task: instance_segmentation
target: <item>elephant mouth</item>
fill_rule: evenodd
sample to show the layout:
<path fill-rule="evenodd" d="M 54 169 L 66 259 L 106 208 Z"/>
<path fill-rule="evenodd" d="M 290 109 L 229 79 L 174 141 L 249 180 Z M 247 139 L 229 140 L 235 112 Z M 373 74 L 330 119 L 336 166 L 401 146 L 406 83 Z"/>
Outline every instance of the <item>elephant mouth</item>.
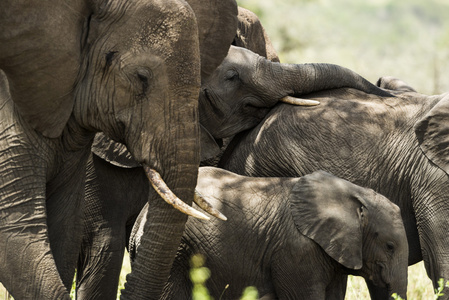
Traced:
<path fill-rule="evenodd" d="M 386 267 L 386 263 L 379 261 L 375 261 L 374 275 L 371 275 L 369 279 L 373 282 L 374 285 L 380 287 L 390 289 L 390 279 L 388 275 L 387 277 L 388 268 Z"/>
<path fill-rule="evenodd" d="M 219 97 L 215 95 L 215 93 L 211 90 L 207 88 L 202 88 L 201 91 L 201 93 L 213 109 L 215 114 L 220 117 L 223 117 L 224 113 L 219 109 L 216 109 L 220 107 L 219 103 L 221 102 L 216 99 L 220 99 Z"/>
<path fill-rule="evenodd" d="M 169 204 L 178 210 L 186 214 L 200 219 L 209 220 L 210 218 L 201 212 L 188 205 L 176 196 L 169 188 L 163 180 L 159 173 L 155 170 L 147 166 L 144 166 L 145 173 L 156 192 Z M 194 202 L 203 210 L 213 216 L 225 221 L 228 219 L 211 205 L 203 196 L 198 193 L 200 192 L 195 191 Z"/>

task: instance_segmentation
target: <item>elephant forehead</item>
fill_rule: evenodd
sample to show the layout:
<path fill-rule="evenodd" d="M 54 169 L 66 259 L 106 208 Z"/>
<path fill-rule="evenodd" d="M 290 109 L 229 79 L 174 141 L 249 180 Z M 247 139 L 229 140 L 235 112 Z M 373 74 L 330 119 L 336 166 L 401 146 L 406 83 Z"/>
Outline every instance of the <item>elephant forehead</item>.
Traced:
<path fill-rule="evenodd" d="M 181 28 L 173 26 L 173 24 L 171 24 L 171 20 L 166 19 L 162 19 L 156 28 L 153 20 L 142 20 L 138 27 L 141 27 L 141 31 L 134 34 L 131 38 L 131 42 L 135 50 L 143 46 L 148 45 L 152 45 L 157 46 L 161 49 L 166 49 L 166 55 L 169 56 L 172 54 L 172 50 L 169 46 L 179 39 L 181 34 Z"/>
<path fill-rule="evenodd" d="M 119 9 L 112 7 L 106 9 L 96 17 L 99 19 L 96 37 L 104 36 L 109 44 L 123 47 L 125 49 L 132 49 L 137 52 L 142 48 L 150 45 L 154 51 L 158 51 L 157 55 L 167 57 L 173 54 L 175 43 L 182 42 L 188 40 L 194 43 L 198 43 L 197 28 L 196 21 L 193 12 L 185 2 L 173 0 L 170 0 L 165 4 L 154 1 L 120 5 Z M 102 21 L 102 15 L 108 16 L 108 22 Z M 114 11 L 113 15 L 109 11 Z M 122 49 L 115 49 L 119 51 Z"/>

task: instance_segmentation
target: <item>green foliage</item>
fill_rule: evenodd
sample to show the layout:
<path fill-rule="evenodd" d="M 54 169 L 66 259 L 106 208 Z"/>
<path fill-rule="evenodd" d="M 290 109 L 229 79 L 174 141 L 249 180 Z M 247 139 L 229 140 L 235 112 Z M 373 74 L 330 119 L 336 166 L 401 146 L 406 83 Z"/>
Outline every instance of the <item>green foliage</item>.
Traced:
<path fill-rule="evenodd" d="M 438 282 L 438 287 L 439 288 L 435 289 L 435 298 L 433 299 L 438 299 L 439 297 L 444 295 L 443 290 L 445 287 L 449 287 L 449 281 L 448 281 L 445 283 L 443 278 L 440 278 Z"/>
<path fill-rule="evenodd" d="M 190 278 L 193 284 L 192 294 L 193 300 L 213 300 L 208 291 L 205 285 L 206 281 L 210 278 L 210 273 L 209 268 L 203 267 L 205 262 L 204 256 L 197 254 L 199 255 L 194 255 L 191 259 L 190 263 L 191 267 L 190 274 Z"/>
<path fill-rule="evenodd" d="M 76 273 L 75 271 L 74 279 L 73 280 L 71 289 L 70 294 L 70 298 L 72 299 L 76 299 Z"/>
<path fill-rule="evenodd" d="M 392 296 L 393 299 L 396 300 L 402 300 L 404 299 L 397 294 L 398 293 L 393 293 Z"/>
<path fill-rule="evenodd" d="M 254 287 L 250 286 L 246 288 L 245 289 L 241 298 L 239 299 L 242 300 L 254 300 L 259 298 L 257 289 Z"/>
<path fill-rule="evenodd" d="M 124 287 L 126 280 L 126 275 L 131 272 L 131 267 L 129 255 L 127 251 L 125 250 L 121 273 L 119 279 L 119 285 L 117 291 L 117 299 L 120 299 L 121 291 L 122 289 L 123 291 Z"/>
<path fill-rule="evenodd" d="M 190 263 L 191 268 L 190 273 L 190 278 L 193 284 L 192 296 L 193 300 L 213 300 L 213 299 L 205 285 L 207 280 L 210 278 L 211 274 L 208 268 L 204 267 L 205 259 L 203 255 L 197 254 L 192 257 Z M 258 293 L 256 288 L 250 286 L 245 289 L 240 300 L 254 300 L 258 299 Z M 229 285 L 226 285 L 220 297 L 220 300 L 224 294 Z"/>
<path fill-rule="evenodd" d="M 449 287 L 449 282 L 448 280 L 445 284 L 443 278 L 440 278 L 438 282 L 438 287 L 435 291 L 434 299 L 436 300 L 440 297 L 444 295 L 443 291 L 445 287 Z M 393 293 L 392 296 L 394 300 L 402 300 L 404 299 L 397 294 L 398 293 Z"/>

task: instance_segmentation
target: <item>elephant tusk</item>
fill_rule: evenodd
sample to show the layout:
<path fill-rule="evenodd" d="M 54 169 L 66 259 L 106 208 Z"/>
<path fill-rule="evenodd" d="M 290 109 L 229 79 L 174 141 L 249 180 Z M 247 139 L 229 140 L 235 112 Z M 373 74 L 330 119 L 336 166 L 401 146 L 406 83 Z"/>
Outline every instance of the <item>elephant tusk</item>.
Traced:
<path fill-rule="evenodd" d="M 199 207 L 208 213 L 224 221 L 228 220 L 227 219 L 224 215 L 210 204 L 197 190 L 195 190 L 194 201 Z"/>
<path fill-rule="evenodd" d="M 195 209 L 188 205 L 176 196 L 169 188 L 163 180 L 159 173 L 155 170 L 148 167 L 149 166 L 144 166 L 145 172 L 150 182 L 155 190 L 167 203 L 171 205 L 178 210 L 186 214 L 197 218 L 206 220 L 210 220 L 210 218 L 204 214 Z"/>
<path fill-rule="evenodd" d="M 306 99 L 297 98 L 289 96 L 286 96 L 282 98 L 278 101 L 294 105 L 301 106 L 315 106 L 320 104 L 320 102 L 318 101 Z"/>

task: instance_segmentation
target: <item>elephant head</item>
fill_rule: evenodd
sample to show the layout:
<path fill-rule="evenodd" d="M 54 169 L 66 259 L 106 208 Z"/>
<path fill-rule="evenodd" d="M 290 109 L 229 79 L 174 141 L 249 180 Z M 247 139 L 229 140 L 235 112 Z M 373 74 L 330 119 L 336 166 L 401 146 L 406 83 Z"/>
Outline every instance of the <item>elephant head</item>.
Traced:
<path fill-rule="evenodd" d="M 345 87 L 350 87 L 381 96 L 391 96 L 390 94 L 370 83 L 365 79 L 351 70 L 333 64 L 284 64 L 270 61 L 249 50 L 240 47 L 232 46 L 224 60 L 207 81 L 202 83 L 199 101 L 200 105 L 200 122 L 216 138 L 221 138 L 253 127 L 260 122 L 270 109 L 281 100 L 288 96 L 298 97 L 315 91 Z M 318 102 L 308 102 L 315 106 Z"/>
<path fill-rule="evenodd" d="M 7 75 L 12 97 L 22 117 L 36 130 L 46 137 L 55 138 L 62 136 L 70 120 L 88 132 L 102 131 L 112 138 L 127 145 L 134 158 L 145 165 L 160 171 L 164 178 L 171 181 L 172 186 L 178 185 L 180 168 L 186 168 L 187 174 L 194 176 L 188 185 L 190 191 L 195 184 L 196 170 L 198 163 L 199 136 L 197 106 L 198 91 L 200 84 L 198 27 L 192 9 L 184 1 L 172 0 L 167 2 L 155 1 L 131 3 L 78 1 L 65 5 L 46 3 L 47 7 L 40 7 L 44 13 L 30 5 L 22 7 L 16 1 L 2 8 L 0 66 Z M 181 158 L 180 153 L 184 153 L 182 160 L 174 161 L 175 157 Z M 31 21 L 19 22 L 32 15 Z M 217 60 L 211 64 L 217 66 L 221 60 Z M 187 192 L 186 199 L 194 197 Z"/>
<path fill-rule="evenodd" d="M 318 171 L 301 178 L 292 191 L 290 203 L 293 219 L 298 230 L 321 246 L 327 254 L 346 268 L 348 273 L 362 276 L 377 286 L 385 288 L 384 300 L 394 292 L 405 298 L 407 286 L 408 246 L 406 235 L 399 208 L 386 198 L 370 189 L 363 188 L 322 171 Z"/>

